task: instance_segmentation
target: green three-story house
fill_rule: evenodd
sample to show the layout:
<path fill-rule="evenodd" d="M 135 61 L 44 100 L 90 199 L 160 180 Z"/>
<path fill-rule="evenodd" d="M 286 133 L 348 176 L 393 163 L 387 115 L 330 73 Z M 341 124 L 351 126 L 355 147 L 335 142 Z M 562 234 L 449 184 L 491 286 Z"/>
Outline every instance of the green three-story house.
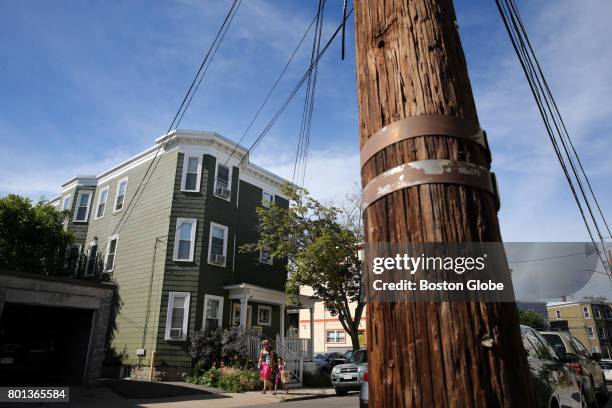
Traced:
<path fill-rule="evenodd" d="M 113 344 L 116 351 L 125 354 L 124 364 L 149 365 L 154 354 L 154 366 L 169 380 L 188 372 L 191 362 L 188 352 L 190 336 L 201 329 L 238 325 L 269 336 L 285 336 L 287 330 L 286 261 L 272 258 L 267 252 L 240 253 L 239 246 L 258 240 L 258 222 L 256 208 L 274 203 L 286 207 L 290 204 L 280 191 L 286 180 L 249 162 L 247 149 L 215 133 L 177 130 L 156 140 L 154 146 L 97 176 L 79 176 L 64 184 L 61 195 L 51 202 L 59 208 L 72 210 L 65 226 L 75 233 L 75 244 L 68 252 L 84 262 L 78 270 L 84 278 L 104 273 L 118 284 L 122 305 L 117 320 L 117 329 Z M 313 307 L 312 301 L 302 298 L 301 307 Z"/>

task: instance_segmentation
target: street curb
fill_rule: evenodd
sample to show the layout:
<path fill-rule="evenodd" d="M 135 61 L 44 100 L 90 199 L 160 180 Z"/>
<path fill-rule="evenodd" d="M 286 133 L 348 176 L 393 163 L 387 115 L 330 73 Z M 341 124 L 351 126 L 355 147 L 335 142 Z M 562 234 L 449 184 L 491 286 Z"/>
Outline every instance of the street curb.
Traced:
<path fill-rule="evenodd" d="M 318 394 L 316 395 L 309 395 L 299 396 L 294 398 L 284 399 L 279 400 L 279 403 L 290 403 L 296 401 L 300 401 L 316 399 L 321 399 L 331 397 L 336 395 L 334 394 Z"/>

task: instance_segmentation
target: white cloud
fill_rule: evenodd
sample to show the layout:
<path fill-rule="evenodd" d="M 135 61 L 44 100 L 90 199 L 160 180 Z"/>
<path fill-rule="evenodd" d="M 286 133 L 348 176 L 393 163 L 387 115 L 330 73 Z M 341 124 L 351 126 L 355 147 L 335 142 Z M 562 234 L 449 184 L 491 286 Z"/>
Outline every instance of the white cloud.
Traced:
<path fill-rule="evenodd" d="M 61 190 L 61 185 L 77 175 L 96 175 L 114 166 L 130 157 L 125 151 L 112 151 L 98 161 L 90 161 L 77 158 L 74 162 L 58 160 L 52 167 L 49 163 L 31 159 L 25 166 L 21 158 L 14 158 L 4 157 L 0 166 L 0 196 L 10 193 L 23 195 L 37 201 L 42 196 L 48 199 L 55 197 Z"/>

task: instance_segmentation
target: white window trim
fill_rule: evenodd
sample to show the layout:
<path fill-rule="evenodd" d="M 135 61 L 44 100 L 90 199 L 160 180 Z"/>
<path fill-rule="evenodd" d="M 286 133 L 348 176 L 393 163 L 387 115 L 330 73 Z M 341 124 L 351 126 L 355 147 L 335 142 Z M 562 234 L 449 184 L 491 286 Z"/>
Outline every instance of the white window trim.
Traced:
<path fill-rule="evenodd" d="M 325 343 L 332 344 L 346 344 L 347 338 L 346 333 L 344 330 L 340 329 L 327 329 L 325 332 Z M 328 338 L 328 333 L 330 332 L 335 332 L 335 341 L 329 341 Z M 342 340 L 340 340 L 338 335 L 338 334 L 343 332 L 344 336 Z"/>
<path fill-rule="evenodd" d="M 598 330 L 598 337 L 601 339 L 605 339 L 607 338 L 606 333 L 606 329 L 603 327 L 598 327 L 597 332 Z"/>
<path fill-rule="evenodd" d="M 272 324 L 272 307 L 270 306 L 262 305 L 258 305 L 257 318 L 257 325 L 267 326 L 271 326 Z M 265 310 L 269 310 L 270 322 L 267 323 L 260 320 L 260 313 L 259 313 L 261 309 Z"/>
<path fill-rule="evenodd" d="M 557 320 L 561 319 L 561 311 L 559 310 L 557 310 L 555 311 L 556 317 Z"/>
<path fill-rule="evenodd" d="M 219 310 L 218 319 L 219 323 L 218 327 L 223 327 L 223 317 L 224 297 L 220 296 L 205 294 L 204 299 L 204 307 L 202 325 L 202 329 L 206 328 L 205 327 L 207 316 L 206 318 L 207 314 L 208 299 L 217 300 L 219 301 Z"/>
<path fill-rule="evenodd" d="M 128 183 L 128 177 L 124 177 L 118 181 L 115 193 L 114 201 L 113 206 L 113 213 L 116 213 L 121 211 L 125 208 L 126 204 L 127 193 Z M 123 204 L 121 209 L 117 209 L 118 199 L 120 186 L 125 181 L 126 185 L 123 201 Z"/>
<path fill-rule="evenodd" d="M 87 262 L 85 262 L 85 269 L 83 275 L 83 276 L 87 277 L 96 275 L 95 274 L 95 263 L 97 260 L 99 248 L 99 244 L 97 240 L 94 240 L 89 243 L 86 256 L 87 256 Z M 92 261 L 91 257 L 91 253 L 92 249 L 95 245 L 97 248 L 96 253 L 96 257 Z M 92 273 L 88 273 L 89 267 L 89 263 L 94 261 L 94 265 L 92 269 Z"/>
<path fill-rule="evenodd" d="M 262 189 L 262 197 L 261 202 L 262 206 L 267 207 L 268 207 L 274 203 L 275 201 L 275 195 L 274 193 L 267 190 Z M 271 195 L 272 199 L 272 200 L 268 202 L 269 201 L 264 200 L 265 194 L 267 194 Z M 267 205 L 265 204 L 268 203 Z"/>
<path fill-rule="evenodd" d="M 260 250 L 259 253 L 259 262 L 268 265 L 273 265 L 273 257 L 270 253 L 270 251 L 268 251 L 269 257 L 267 262 L 263 260 L 262 259 L 262 250 Z"/>
<path fill-rule="evenodd" d="M 584 307 L 583 308 L 583 316 L 585 319 L 589 319 L 591 318 L 591 314 L 588 307 L 586 306 Z M 586 310 L 586 314 L 585 312 Z"/>
<path fill-rule="evenodd" d="M 592 338 L 596 338 L 595 332 L 592 326 L 587 326 L 587 329 L 586 329 L 588 337 L 592 339 Z M 588 330 L 591 329 L 590 331 Z"/>
<path fill-rule="evenodd" d="M 60 207 L 62 211 L 65 210 L 69 210 L 71 209 L 72 199 L 71 195 L 66 195 L 62 197 L 61 207 Z M 67 198 L 68 202 L 67 208 L 64 208 L 64 204 Z"/>
<path fill-rule="evenodd" d="M 73 222 L 76 223 L 84 223 L 88 222 L 93 192 L 89 190 L 81 190 L 83 191 L 79 191 L 77 198 L 75 209 L 73 217 Z M 86 195 L 87 193 L 88 197 L 87 207 L 84 220 L 77 220 L 78 212 L 82 195 Z"/>
<path fill-rule="evenodd" d="M 211 265 L 225 267 L 227 263 L 227 247 L 229 235 L 228 228 L 227 226 L 213 222 L 211 221 L 209 231 L 209 240 L 208 251 L 207 262 Z M 213 232 L 213 226 L 224 230 L 223 256 L 225 257 L 226 262 L 223 264 L 211 263 L 211 256 Z"/>
<path fill-rule="evenodd" d="M 98 199 L 95 208 L 95 220 L 103 218 L 105 214 L 107 206 L 108 206 L 109 190 L 109 186 L 108 185 L 103 188 L 100 191 L 98 195 Z M 105 190 L 106 192 L 106 199 L 104 203 L 104 209 L 102 213 L 102 215 L 98 216 L 97 212 L 98 212 L 99 205 L 101 204 L 101 198 L 102 194 Z"/>
<path fill-rule="evenodd" d="M 107 245 L 106 250 L 104 265 L 104 272 L 111 272 L 113 271 L 116 264 L 116 260 L 118 251 L 118 243 L 119 235 L 115 234 L 115 235 L 110 236 L 107 241 Z M 113 265 L 112 269 L 107 269 L 108 263 L 108 259 L 109 253 L 110 243 L 112 240 L 116 240 L 114 257 L 113 260 Z"/>
<path fill-rule="evenodd" d="M 202 155 L 189 154 L 185 153 L 184 155 L 182 175 L 181 186 L 181 191 L 186 192 L 200 192 L 201 183 L 202 165 Z M 194 190 L 186 189 L 185 187 L 187 171 L 188 167 L 188 163 L 190 158 L 194 158 L 198 159 L 197 171 L 196 186 Z"/>
<path fill-rule="evenodd" d="M 185 341 L 187 338 L 187 330 L 189 314 L 190 300 L 190 292 L 169 292 L 168 298 L 166 323 L 165 330 L 165 340 L 170 341 Z M 172 313 L 172 306 L 174 302 L 174 298 L 180 296 L 185 296 L 185 310 L 183 318 L 182 335 L 180 339 L 174 339 L 170 337 L 170 333 Z"/>
<path fill-rule="evenodd" d="M 233 303 L 232 310 L 232 312 L 231 325 L 235 326 L 239 326 L 240 324 L 240 317 L 236 322 L 235 313 L 237 309 L 240 313 L 241 308 L 241 304 L 239 303 Z M 252 305 L 247 305 L 247 323 L 246 321 L 247 328 L 251 328 L 250 327 L 252 323 Z M 250 319 L 248 318 L 251 317 Z"/>
<path fill-rule="evenodd" d="M 213 195 L 219 198 L 229 202 L 231 201 L 232 182 L 232 178 L 233 168 L 228 162 L 228 164 L 224 164 L 217 161 L 215 164 L 215 169 L 213 191 Z M 228 168 L 228 189 L 230 190 L 230 194 L 228 198 L 225 198 L 220 196 L 216 194 L 217 184 L 217 177 L 219 165 L 221 165 Z"/>
<path fill-rule="evenodd" d="M 173 260 L 179 262 L 193 262 L 195 250 L 195 242 L 197 227 L 197 219 L 193 218 L 177 218 L 176 222 L 174 238 L 174 243 Z M 192 226 L 190 240 L 190 250 L 188 259 L 182 259 L 178 258 L 179 245 L 180 237 L 178 232 L 180 227 L 184 224 L 191 224 Z"/>

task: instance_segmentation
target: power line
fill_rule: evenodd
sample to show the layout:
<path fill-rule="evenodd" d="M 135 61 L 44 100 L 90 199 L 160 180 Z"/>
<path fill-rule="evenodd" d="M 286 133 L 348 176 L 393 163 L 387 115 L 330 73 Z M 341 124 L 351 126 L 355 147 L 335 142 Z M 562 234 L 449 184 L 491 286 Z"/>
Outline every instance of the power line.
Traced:
<path fill-rule="evenodd" d="M 527 80 L 544 123 L 546 130 L 580 213 L 590 238 L 593 243 L 604 268 L 610 275 L 611 271 L 609 263 L 595 242 L 594 234 L 591 228 L 595 230 L 603 248 L 605 248 L 604 240 L 601 231 L 582 182 L 582 178 L 586 180 L 592 197 L 607 228 L 607 223 L 596 198 L 587 175 L 581 164 L 579 166 L 582 172 L 582 176 L 578 172 L 574 160 L 581 162 L 547 83 L 525 29 L 517 7 L 513 0 L 496 0 L 497 7 Z M 586 219 L 588 211 L 590 221 Z M 587 211 L 583 207 L 583 201 Z M 578 190 L 574 184 L 578 185 Z"/>
<path fill-rule="evenodd" d="M 126 205 L 125 211 L 122 214 L 111 235 L 118 233 L 127 222 L 146 185 L 145 181 L 151 178 L 159 160 L 157 159 L 161 150 L 165 147 L 170 136 L 173 128 L 177 127 L 189 106 L 210 64 L 207 63 L 211 61 L 219 47 L 241 3 L 241 0 L 234 0 L 218 31 L 212 43 L 206 53 L 181 103 L 156 151 L 140 182 L 137 187 L 132 199 Z"/>
<path fill-rule="evenodd" d="M 283 112 L 306 80 L 311 72 L 325 53 L 342 28 L 342 22 L 330 37 L 308 69 L 284 101 L 268 123 L 260 133 L 256 139 L 249 148 L 247 152 L 237 166 L 240 166 L 249 155 L 253 151 L 274 125 L 278 118 Z M 354 10 L 352 9 L 348 11 L 344 20 L 345 21 L 350 17 Z"/>
<path fill-rule="evenodd" d="M 264 99 L 243 133 L 225 162 L 224 165 L 227 165 L 229 161 L 233 156 L 237 150 L 237 149 L 251 128 L 261 112 L 269 100 L 272 94 L 283 77 L 305 39 L 313 26 L 317 20 L 318 12 L 309 25 L 298 43 L 294 49 L 290 57 L 281 71 L 278 77 Z"/>
<path fill-rule="evenodd" d="M 298 184 L 302 187 L 304 186 L 309 145 L 313 111 L 318 70 L 318 63 L 313 70 L 309 73 L 301 122 L 292 177 L 292 185 Z M 323 16 L 325 4 L 325 0 L 319 0 L 316 19 L 317 23 L 312 47 L 310 63 L 312 64 L 314 60 L 320 51 L 323 22 Z M 296 180 L 300 180 L 300 168 L 302 173 L 301 183 Z"/>

